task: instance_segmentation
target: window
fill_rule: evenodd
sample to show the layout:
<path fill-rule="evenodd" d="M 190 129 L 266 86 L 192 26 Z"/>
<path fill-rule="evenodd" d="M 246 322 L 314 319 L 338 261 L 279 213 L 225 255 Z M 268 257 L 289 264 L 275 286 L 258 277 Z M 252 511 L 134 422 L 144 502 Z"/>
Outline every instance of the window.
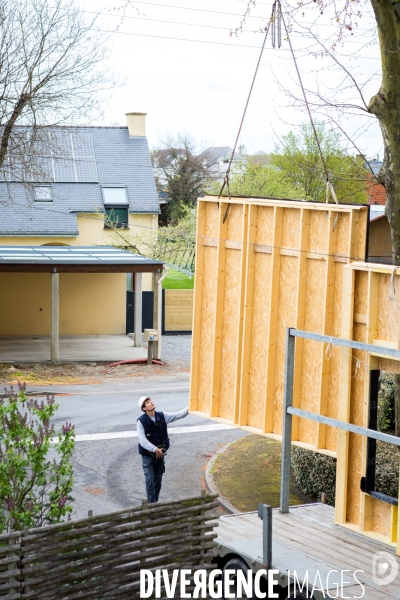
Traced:
<path fill-rule="evenodd" d="M 105 228 L 113 227 L 128 227 L 128 207 L 107 207 L 106 205 L 105 209 L 106 219 L 105 224 Z"/>
<path fill-rule="evenodd" d="M 35 186 L 34 191 L 34 200 L 37 202 L 52 202 L 52 191 L 51 186 L 44 186 L 40 185 L 42 186 Z"/>
<path fill-rule="evenodd" d="M 105 221 L 105 228 L 113 227 L 128 227 L 129 207 L 126 186 L 111 185 L 109 186 L 102 186 L 103 203 L 104 205 L 106 218 Z"/>
<path fill-rule="evenodd" d="M 127 205 L 128 203 L 126 188 L 123 186 L 103 186 L 102 189 L 103 197 L 103 201 L 104 205 L 114 205 L 112 206 L 121 205 Z"/>

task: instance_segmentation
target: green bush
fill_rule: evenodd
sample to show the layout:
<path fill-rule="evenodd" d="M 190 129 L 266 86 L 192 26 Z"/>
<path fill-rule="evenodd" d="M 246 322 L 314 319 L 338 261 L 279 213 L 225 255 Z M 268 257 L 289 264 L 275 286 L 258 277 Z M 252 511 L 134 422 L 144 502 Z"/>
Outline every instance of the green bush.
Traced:
<path fill-rule="evenodd" d="M 381 377 L 381 388 L 378 395 L 378 430 L 383 432 L 394 431 L 395 427 L 395 389 L 394 375 L 386 372 L 382 372 Z"/>
<path fill-rule="evenodd" d="M 326 493 L 326 502 L 334 507 L 335 495 L 336 471 L 336 459 L 332 457 L 299 447 L 294 446 L 291 453 L 292 463 L 292 471 L 296 485 L 302 493 L 315 498 L 319 500 L 322 492 Z"/>
<path fill-rule="evenodd" d="M 72 477 L 72 465 L 71 460 L 74 447 L 74 428 L 70 423 L 66 423 L 57 432 L 51 421 L 59 407 L 54 401 L 54 396 L 47 395 L 45 400 L 28 398 L 25 392 L 25 385 L 19 384 L 17 393 L 11 387 L 0 401 L 0 532 L 44 526 L 62 521 L 72 513 L 71 503 Z"/>
<path fill-rule="evenodd" d="M 303 493 L 319 500 L 322 492 L 326 494 L 327 503 L 334 506 L 335 498 L 336 474 L 336 459 L 332 457 L 299 447 L 293 446 L 292 451 L 292 471 L 296 486 Z M 375 490 L 398 499 L 400 451 L 397 446 L 377 441 L 377 459 L 375 481 Z"/>

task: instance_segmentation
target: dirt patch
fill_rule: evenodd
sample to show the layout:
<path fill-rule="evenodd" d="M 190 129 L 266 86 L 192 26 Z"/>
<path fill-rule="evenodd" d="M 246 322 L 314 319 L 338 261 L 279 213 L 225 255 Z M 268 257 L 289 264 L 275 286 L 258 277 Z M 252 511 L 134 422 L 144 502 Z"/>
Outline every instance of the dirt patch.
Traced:
<path fill-rule="evenodd" d="M 212 473 L 216 485 L 220 493 L 228 499 L 230 503 L 239 510 L 244 512 L 258 510 L 258 503 L 265 503 L 275 508 L 279 506 L 280 498 L 281 443 L 269 439 L 259 435 L 251 435 L 240 439 L 229 447 L 216 461 Z M 290 504 L 295 505 L 310 501 L 296 490 L 292 480 L 291 485 Z"/>
<path fill-rule="evenodd" d="M 85 363 L 60 365 L 38 364 L 31 365 L 15 364 L 0 364 L 0 385 L 15 385 L 19 382 L 24 382 L 31 385 L 52 385 L 97 384 L 116 381 L 124 381 L 136 378 L 145 378 L 155 376 L 170 375 L 174 373 L 190 372 L 186 361 L 174 361 L 163 365 L 130 364 L 111 367 L 101 363 Z"/>

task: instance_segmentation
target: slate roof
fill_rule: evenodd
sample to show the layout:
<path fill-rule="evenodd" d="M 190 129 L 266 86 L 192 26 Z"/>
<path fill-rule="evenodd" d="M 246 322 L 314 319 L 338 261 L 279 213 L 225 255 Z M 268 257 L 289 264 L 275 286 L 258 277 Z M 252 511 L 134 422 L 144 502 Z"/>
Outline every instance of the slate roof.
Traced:
<path fill-rule="evenodd" d="M 381 168 L 383 164 L 383 161 L 376 160 L 372 160 L 368 162 L 374 175 L 378 175 Z"/>
<path fill-rule="evenodd" d="M 160 212 L 158 199 L 147 140 L 145 137 L 129 137 L 128 127 L 96 127 L 82 128 L 70 127 L 71 131 L 84 130 L 91 133 L 98 176 L 98 182 L 56 182 L 52 184 L 52 202 L 34 202 L 34 185 L 0 181 L 0 235 L 25 235 L 78 236 L 77 213 L 94 213 L 104 211 L 101 185 L 126 185 L 130 213 L 156 214 Z"/>

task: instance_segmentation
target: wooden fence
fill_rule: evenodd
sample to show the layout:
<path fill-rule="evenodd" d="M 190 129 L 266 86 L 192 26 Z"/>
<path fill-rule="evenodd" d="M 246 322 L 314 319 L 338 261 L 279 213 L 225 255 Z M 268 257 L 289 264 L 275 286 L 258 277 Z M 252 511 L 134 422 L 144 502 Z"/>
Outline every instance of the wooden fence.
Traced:
<path fill-rule="evenodd" d="M 211 550 L 215 545 L 210 510 L 217 506 L 216 496 L 202 494 L 202 496 L 173 502 L 148 505 L 145 501 L 141 507 L 135 507 L 104 515 L 90 517 L 75 521 L 41 528 L 0 535 L 0 597 L 9 600 L 54 600 L 139 598 L 140 569 L 167 569 L 171 574 L 173 569 L 211 569 Z"/>
<path fill-rule="evenodd" d="M 194 289 L 167 289 L 163 291 L 163 333 L 190 333 L 192 330 L 193 314 L 193 307 Z"/>

